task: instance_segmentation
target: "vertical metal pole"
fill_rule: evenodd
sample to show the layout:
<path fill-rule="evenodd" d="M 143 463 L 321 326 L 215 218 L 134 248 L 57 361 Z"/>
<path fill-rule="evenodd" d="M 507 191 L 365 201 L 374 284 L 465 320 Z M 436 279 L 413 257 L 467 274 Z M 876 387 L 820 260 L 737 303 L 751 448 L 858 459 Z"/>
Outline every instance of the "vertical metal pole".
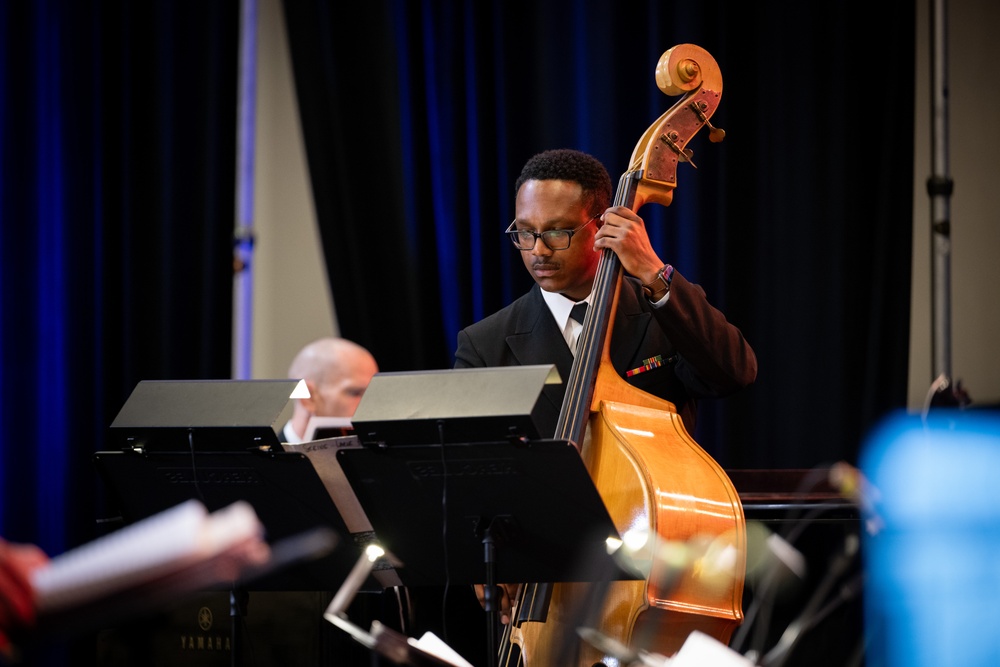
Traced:
<path fill-rule="evenodd" d="M 950 267 L 950 201 L 953 185 L 949 172 L 948 137 L 947 23 L 946 0 L 931 0 L 932 117 L 931 124 L 932 174 L 927 183 L 928 194 L 931 198 L 931 221 L 933 262 L 932 269 L 933 291 L 932 297 L 933 315 L 933 328 L 932 339 L 934 377 L 950 382 L 952 370 L 951 350 Z"/>
<path fill-rule="evenodd" d="M 254 245 L 253 224 L 256 82 L 257 16 L 257 0 L 241 0 L 239 59 L 236 198 L 235 206 L 233 311 L 232 326 L 232 379 L 250 379 L 252 371 L 253 281 L 253 255 Z"/>

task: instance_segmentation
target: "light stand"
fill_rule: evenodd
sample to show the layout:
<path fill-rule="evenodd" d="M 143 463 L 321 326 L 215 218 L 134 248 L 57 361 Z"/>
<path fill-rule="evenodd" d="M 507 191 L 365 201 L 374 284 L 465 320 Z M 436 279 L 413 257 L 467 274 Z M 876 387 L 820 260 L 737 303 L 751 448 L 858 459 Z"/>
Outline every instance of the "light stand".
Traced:
<path fill-rule="evenodd" d="M 932 113 L 931 124 L 932 174 L 927 181 L 927 190 L 931 200 L 931 222 L 933 257 L 932 270 L 932 342 L 934 382 L 931 387 L 928 404 L 934 406 L 964 406 L 971 401 L 959 383 L 952 383 L 950 283 L 950 202 L 953 186 L 949 171 L 947 49 L 947 23 L 946 0 L 931 0 L 931 65 Z"/>

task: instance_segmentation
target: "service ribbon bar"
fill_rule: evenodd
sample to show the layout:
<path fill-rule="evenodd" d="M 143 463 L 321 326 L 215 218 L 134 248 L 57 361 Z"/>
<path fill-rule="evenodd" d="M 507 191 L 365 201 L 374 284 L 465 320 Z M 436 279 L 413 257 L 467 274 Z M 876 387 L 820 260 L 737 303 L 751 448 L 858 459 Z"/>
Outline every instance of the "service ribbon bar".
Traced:
<path fill-rule="evenodd" d="M 662 355 L 655 355 L 657 356 L 642 361 L 643 365 L 637 368 L 627 371 L 626 377 L 630 377 L 650 370 L 659 367 L 663 364 Z"/>

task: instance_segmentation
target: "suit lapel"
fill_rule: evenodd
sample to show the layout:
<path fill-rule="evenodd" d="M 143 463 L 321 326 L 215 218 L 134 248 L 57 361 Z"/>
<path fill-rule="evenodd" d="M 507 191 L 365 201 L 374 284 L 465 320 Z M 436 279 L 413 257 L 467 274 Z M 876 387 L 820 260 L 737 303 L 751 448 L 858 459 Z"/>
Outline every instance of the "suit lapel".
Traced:
<path fill-rule="evenodd" d="M 573 361 L 573 357 L 545 303 L 538 286 L 534 285 L 521 309 L 515 314 L 514 333 L 508 335 L 505 341 L 520 365 L 555 364 L 564 383 L 568 380 Z M 561 400 L 565 390 L 561 388 L 556 392 L 544 391 L 558 413 L 561 408 Z"/>
<path fill-rule="evenodd" d="M 643 311 L 636 295 L 629 282 L 623 279 L 612 337 L 611 354 L 612 365 L 619 373 L 623 373 L 635 364 L 635 360 L 646 337 L 646 333 L 653 316 L 648 312 Z"/>
<path fill-rule="evenodd" d="M 574 359 L 566 345 L 541 295 L 539 286 L 535 285 L 529 293 L 524 305 L 515 315 L 514 333 L 508 335 L 505 341 L 520 365 L 555 364 L 564 382 L 568 379 Z M 623 281 L 612 335 L 611 360 L 616 370 L 623 372 L 633 365 L 644 341 L 652 318 L 651 313 L 643 311 L 635 292 L 628 281 Z"/>

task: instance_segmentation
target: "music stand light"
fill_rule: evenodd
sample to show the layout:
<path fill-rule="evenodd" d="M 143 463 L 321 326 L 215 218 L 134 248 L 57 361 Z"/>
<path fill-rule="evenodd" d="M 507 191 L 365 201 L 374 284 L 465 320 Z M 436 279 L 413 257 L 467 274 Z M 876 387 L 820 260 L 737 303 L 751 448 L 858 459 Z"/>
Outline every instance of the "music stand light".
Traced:
<path fill-rule="evenodd" d="M 536 422 L 541 392 L 544 385 L 561 383 L 561 379 L 555 365 L 529 365 L 512 367 L 478 368 L 389 373 L 378 373 L 372 379 L 352 419 L 356 434 L 364 442 L 417 444 L 444 443 L 478 442 L 516 437 L 536 438 L 540 436 Z M 441 427 L 446 422 L 447 427 L 442 434 Z"/>
<path fill-rule="evenodd" d="M 309 397 L 305 382 L 300 380 L 215 380 L 171 381 L 140 381 L 110 426 L 111 446 L 121 449 L 140 449 L 144 451 L 190 451 L 192 446 L 199 451 L 228 451 L 252 448 L 280 449 L 277 433 L 288 419 L 293 408 L 292 399 Z"/>

